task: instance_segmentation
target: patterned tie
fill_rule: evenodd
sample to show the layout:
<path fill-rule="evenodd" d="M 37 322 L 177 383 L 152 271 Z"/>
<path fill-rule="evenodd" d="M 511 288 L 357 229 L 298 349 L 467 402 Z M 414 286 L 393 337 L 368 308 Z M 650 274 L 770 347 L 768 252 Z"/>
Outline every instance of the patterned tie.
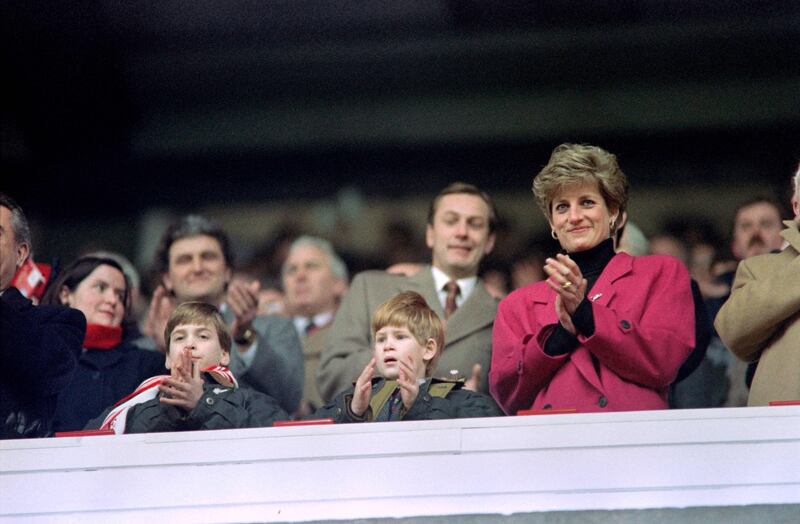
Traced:
<path fill-rule="evenodd" d="M 457 307 L 456 298 L 460 293 L 460 289 L 457 283 L 451 280 L 445 284 L 444 289 L 446 291 L 445 310 L 445 319 L 449 319 L 450 316 L 456 311 Z"/>
<path fill-rule="evenodd" d="M 313 317 L 309 317 L 308 320 L 308 324 L 306 325 L 305 332 L 306 336 L 310 336 L 318 330 L 318 326 L 314 323 L 314 321 Z"/>

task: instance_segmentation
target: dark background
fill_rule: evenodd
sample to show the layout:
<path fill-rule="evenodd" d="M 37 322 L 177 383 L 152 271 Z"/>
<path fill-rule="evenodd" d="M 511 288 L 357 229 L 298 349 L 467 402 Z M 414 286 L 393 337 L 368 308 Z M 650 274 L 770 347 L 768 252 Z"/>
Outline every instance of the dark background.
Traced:
<path fill-rule="evenodd" d="M 51 221 L 90 221 L 131 216 L 151 206 L 179 208 L 291 198 L 324 198 L 346 185 L 359 187 L 366 195 L 407 194 L 436 190 L 454 179 L 468 179 L 494 191 L 525 191 L 554 146 L 563 141 L 593 142 L 616 153 L 633 184 L 655 186 L 763 181 L 765 186 L 781 192 L 800 155 L 800 1 L 592 1 L 562 0 L 487 2 L 471 1 L 184 1 L 122 2 L 107 0 L 58 2 L 31 0 L 2 3 L 2 164 L 0 188 L 18 199 L 29 215 Z"/>

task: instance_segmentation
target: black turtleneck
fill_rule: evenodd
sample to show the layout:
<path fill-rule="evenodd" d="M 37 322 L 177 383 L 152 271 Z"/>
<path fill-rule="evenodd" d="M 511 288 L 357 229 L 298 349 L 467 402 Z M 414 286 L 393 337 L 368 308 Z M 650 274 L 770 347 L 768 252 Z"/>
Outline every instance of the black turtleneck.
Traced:
<path fill-rule="evenodd" d="M 586 291 L 587 295 L 609 262 L 615 255 L 613 242 L 610 238 L 587 250 L 573 253 L 569 253 L 570 258 L 577 264 L 583 276 L 587 281 Z M 573 351 L 579 344 L 577 337 L 569 332 L 559 323 L 545 342 L 544 351 L 547 355 L 554 356 L 562 355 Z M 593 335 L 595 328 L 591 303 L 585 296 L 572 315 L 572 321 L 577 331 L 586 337 Z"/>

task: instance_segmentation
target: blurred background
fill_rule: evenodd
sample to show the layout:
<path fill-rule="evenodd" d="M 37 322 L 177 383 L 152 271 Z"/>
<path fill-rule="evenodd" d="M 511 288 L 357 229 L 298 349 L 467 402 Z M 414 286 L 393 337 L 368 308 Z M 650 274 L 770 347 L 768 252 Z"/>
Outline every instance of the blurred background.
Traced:
<path fill-rule="evenodd" d="M 768 194 L 788 203 L 789 179 L 800 157 L 800 1 L 595 0 L 485 1 L 470 0 L 274 1 L 213 1 L 163 0 L 155 2 L 5 0 L 2 6 L 2 162 L 0 188 L 20 201 L 32 222 L 37 260 L 69 259 L 96 246 L 122 252 L 144 269 L 161 232 L 172 216 L 201 211 L 221 222 L 234 236 L 242 265 L 263 263 L 284 237 L 307 231 L 329 238 L 349 256 L 351 270 L 428 257 L 423 241 L 426 207 L 431 196 L 454 179 L 476 183 L 496 196 L 504 220 L 497 255 L 508 259 L 549 231 L 530 194 L 531 180 L 557 144 L 567 141 L 595 143 L 615 153 L 632 184 L 631 217 L 647 235 L 695 227 L 725 246 L 735 204 L 757 194 Z"/>

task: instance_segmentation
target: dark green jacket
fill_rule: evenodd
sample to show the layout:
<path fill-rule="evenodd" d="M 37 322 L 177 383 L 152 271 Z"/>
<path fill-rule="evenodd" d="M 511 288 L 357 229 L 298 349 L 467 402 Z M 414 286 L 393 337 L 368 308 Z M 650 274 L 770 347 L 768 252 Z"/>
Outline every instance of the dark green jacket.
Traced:
<path fill-rule="evenodd" d="M 398 416 L 390 420 L 426 420 L 499 416 L 504 414 L 490 396 L 463 389 L 463 382 L 454 382 L 436 379 L 428 379 L 419 387 L 419 394 L 409 410 L 405 409 L 398 394 L 396 402 L 400 404 L 395 410 Z M 372 394 L 370 406 L 361 418 L 357 416 L 350 410 L 354 387 L 337 395 L 332 402 L 320 408 L 308 418 L 332 418 L 336 423 L 389 421 L 392 401 L 391 392 L 398 388 L 395 381 L 388 381 L 381 377 L 372 379 Z M 384 397 L 386 401 L 377 406 L 375 400 Z"/>

